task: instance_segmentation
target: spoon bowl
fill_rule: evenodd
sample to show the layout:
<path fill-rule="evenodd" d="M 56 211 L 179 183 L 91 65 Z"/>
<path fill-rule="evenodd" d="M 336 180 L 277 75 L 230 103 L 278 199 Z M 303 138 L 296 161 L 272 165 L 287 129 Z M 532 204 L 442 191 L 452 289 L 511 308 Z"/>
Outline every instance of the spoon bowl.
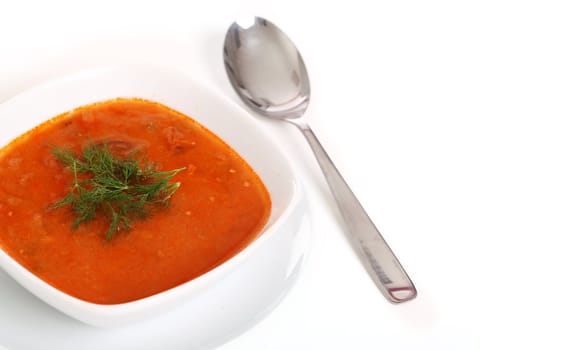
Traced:
<path fill-rule="evenodd" d="M 234 22 L 227 31 L 224 46 L 224 63 L 230 81 L 236 92 L 248 107 L 260 115 L 286 121 L 298 127 L 309 143 L 324 174 L 341 213 L 353 247 L 374 282 L 388 300 L 394 303 L 401 303 L 415 298 L 417 294 L 416 288 L 394 254 L 361 205 L 333 163 L 303 116 L 308 106 L 310 98 L 310 85 L 305 64 L 299 52 L 289 38 L 275 25 L 263 18 L 255 17 L 250 20 Z"/>
<path fill-rule="evenodd" d="M 252 109 L 268 117 L 283 119 L 292 119 L 301 117 L 307 109 L 310 99 L 310 84 L 305 65 L 301 56 L 293 44 L 284 33 L 265 19 L 255 17 L 253 26 L 243 28 L 238 22 L 234 22 L 229 29 L 226 38 L 224 48 L 224 60 L 229 79 L 244 102 Z"/>

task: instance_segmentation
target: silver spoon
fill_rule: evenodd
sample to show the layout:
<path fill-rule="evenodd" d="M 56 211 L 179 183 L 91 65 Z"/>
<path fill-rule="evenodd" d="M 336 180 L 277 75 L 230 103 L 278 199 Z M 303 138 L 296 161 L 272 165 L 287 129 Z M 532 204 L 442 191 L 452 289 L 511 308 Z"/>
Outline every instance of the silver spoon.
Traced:
<path fill-rule="evenodd" d="M 224 63 L 230 81 L 238 94 L 249 107 L 259 114 L 271 118 L 284 120 L 298 127 L 308 141 L 326 178 L 343 217 L 353 245 L 364 266 L 375 283 L 390 302 L 399 303 L 415 298 L 417 294 L 415 287 L 394 254 L 340 174 L 303 117 L 310 99 L 310 86 L 306 68 L 300 54 L 292 42 L 280 29 L 270 22 L 260 17 L 251 17 L 244 21 L 234 22 L 227 31 L 224 44 Z"/>

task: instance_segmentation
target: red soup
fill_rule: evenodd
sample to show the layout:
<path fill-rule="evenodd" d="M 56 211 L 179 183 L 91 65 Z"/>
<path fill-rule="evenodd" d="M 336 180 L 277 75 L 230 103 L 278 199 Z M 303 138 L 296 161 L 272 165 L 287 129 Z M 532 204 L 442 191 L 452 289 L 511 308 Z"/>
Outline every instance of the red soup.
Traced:
<path fill-rule="evenodd" d="M 150 296 L 195 278 L 227 260 L 256 238 L 267 221 L 271 208 L 270 197 L 263 183 L 246 162 L 229 146 L 193 119 L 157 103 L 139 99 L 117 99 L 82 107 L 54 118 L 19 137 L 0 151 L 0 247 L 28 270 L 59 290 L 86 301 L 102 304 L 117 304 Z M 167 173 L 169 182 L 162 185 L 171 192 L 162 191 L 151 204 L 146 192 L 154 189 L 148 176 L 140 175 L 137 184 L 141 190 L 129 189 L 126 194 L 115 192 L 115 177 L 132 177 L 136 171 L 115 169 L 122 162 L 159 174 L 175 169 L 179 172 Z M 94 156 L 88 154 L 88 149 L 103 152 L 95 171 L 107 171 L 102 181 L 109 184 L 101 190 L 93 182 L 97 173 L 80 171 Z M 75 157 L 72 163 L 61 155 L 63 151 Z M 107 203 L 101 194 L 120 201 Z M 87 209 L 85 205 L 97 203 L 98 207 Z M 147 201 L 150 205 L 142 208 L 140 201 Z"/>

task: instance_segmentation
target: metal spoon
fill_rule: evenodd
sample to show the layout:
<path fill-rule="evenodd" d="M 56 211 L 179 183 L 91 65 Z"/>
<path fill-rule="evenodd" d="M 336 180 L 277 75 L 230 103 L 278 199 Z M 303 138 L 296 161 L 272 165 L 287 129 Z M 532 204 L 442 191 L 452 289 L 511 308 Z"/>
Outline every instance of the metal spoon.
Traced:
<path fill-rule="evenodd" d="M 224 44 L 224 63 L 230 81 L 238 94 L 249 107 L 260 115 L 286 121 L 298 127 L 307 139 L 327 180 L 344 220 L 354 247 L 368 273 L 387 299 L 394 303 L 400 303 L 414 298 L 417 294 L 415 287 L 397 259 L 369 217 L 336 168 L 328 155 L 303 117 L 310 99 L 310 85 L 305 65 L 299 52 L 287 36 L 271 22 L 259 17 L 251 17 L 243 21 L 234 22 L 227 31 Z"/>

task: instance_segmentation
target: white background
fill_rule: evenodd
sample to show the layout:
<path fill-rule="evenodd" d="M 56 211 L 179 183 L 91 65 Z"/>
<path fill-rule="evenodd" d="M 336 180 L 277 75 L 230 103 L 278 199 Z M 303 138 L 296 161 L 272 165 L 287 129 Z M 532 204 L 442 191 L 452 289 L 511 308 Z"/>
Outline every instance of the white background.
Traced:
<path fill-rule="evenodd" d="M 339 214 L 312 155 L 298 131 L 287 125 L 258 119 L 276 134 L 297 166 L 308 190 L 313 224 L 313 240 L 310 255 L 297 285 L 275 311 L 251 330 L 223 346 L 221 350 L 286 349 L 488 349 L 505 348 L 564 349 L 566 240 L 566 29 L 566 11 L 561 1 L 437 1 L 224 1 L 14 1 L 0 0 L 0 102 L 42 81 L 110 62 L 150 62 L 179 69 L 207 82 L 227 96 L 236 99 L 225 76 L 220 54 L 225 30 L 236 17 L 250 13 L 264 16 L 285 30 L 301 50 L 310 73 L 313 95 L 308 115 L 311 125 L 417 285 L 420 297 L 404 305 L 391 305 L 379 294 L 348 245 Z"/>

